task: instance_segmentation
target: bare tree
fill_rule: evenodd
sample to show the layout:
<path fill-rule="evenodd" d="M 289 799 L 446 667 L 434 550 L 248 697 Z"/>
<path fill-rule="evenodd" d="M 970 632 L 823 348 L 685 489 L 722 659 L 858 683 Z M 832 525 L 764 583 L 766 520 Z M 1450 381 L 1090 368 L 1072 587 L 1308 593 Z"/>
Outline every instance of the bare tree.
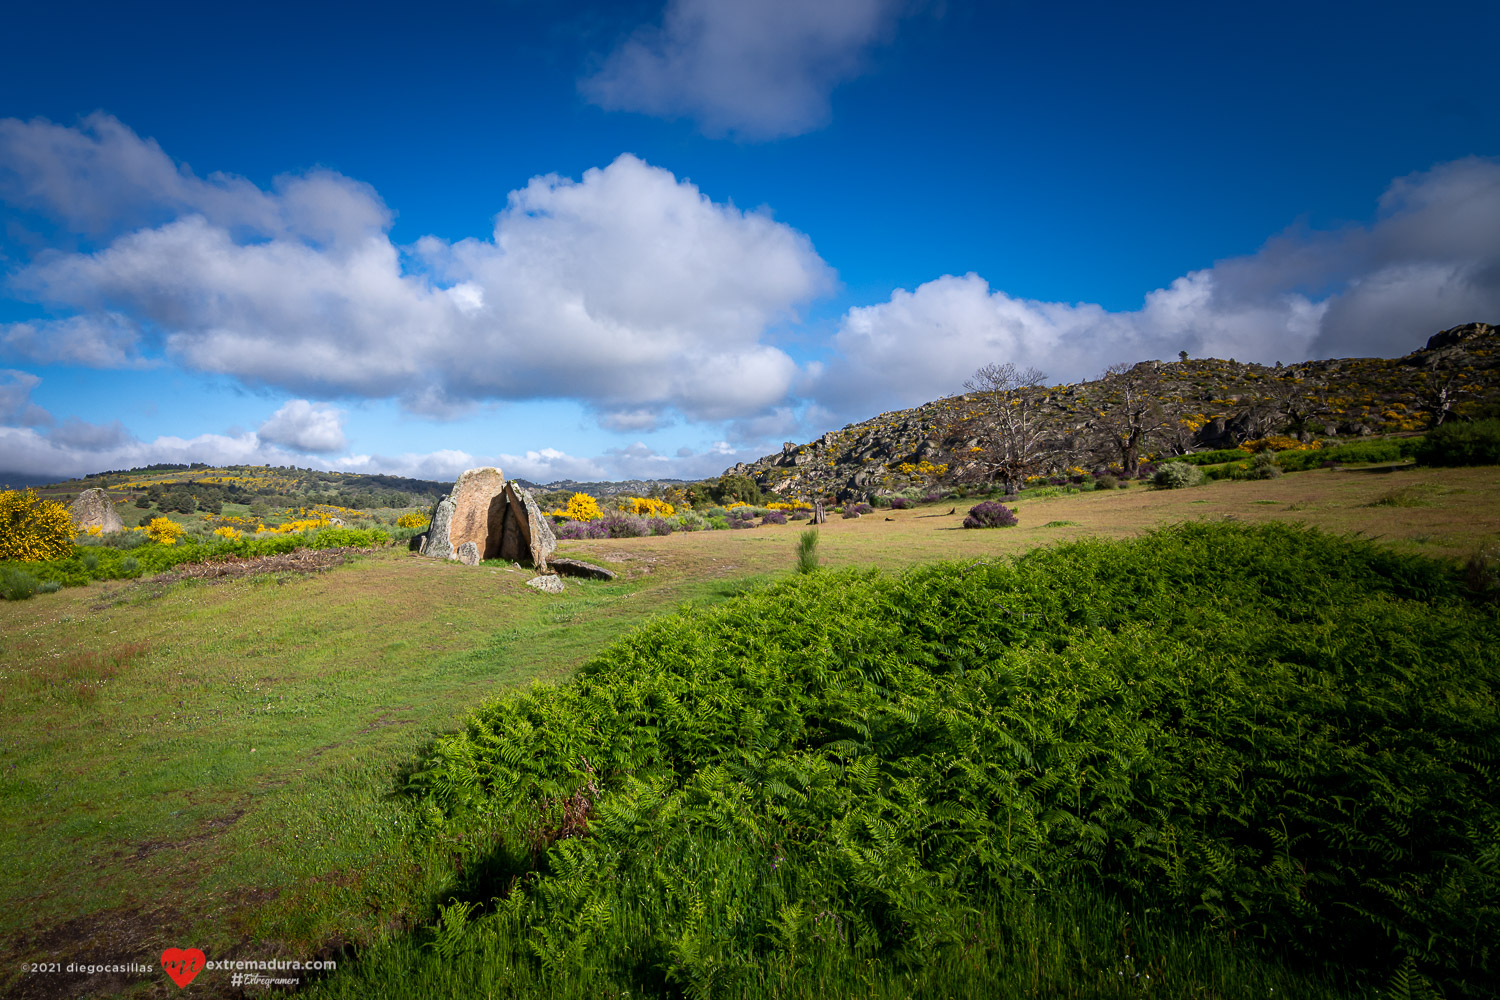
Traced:
<path fill-rule="evenodd" d="M 974 420 L 978 443 L 971 453 L 972 469 L 986 482 L 1001 481 L 1008 492 L 1014 492 L 1029 474 L 1037 468 L 1041 455 L 1041 430 L 1037 417 L 1037 390 L 1046 384 L 1046 375 L 1032 366 L 1021 370 L 1013 362 L 986 364 L 964 383 L 965 389 L 979 397 L 980 413 Z"/>
<path fill-rule="evenodd" d="M 1135 476 L 1139 469 L 1140 453 L 1153 438 L 1172 427 L 1178 421 L 1162 402 L 1151 395 L 1143 377 L 1129 363 L 1118 363 L 1108 367 L 1100 377 L 1099 391 L 1107 394 L 1101 405 L 1093 407 L 1095 416 L 1089 425 L 1103 438 L 1103 449 L 1117 455 L 1124 475 Z"/>

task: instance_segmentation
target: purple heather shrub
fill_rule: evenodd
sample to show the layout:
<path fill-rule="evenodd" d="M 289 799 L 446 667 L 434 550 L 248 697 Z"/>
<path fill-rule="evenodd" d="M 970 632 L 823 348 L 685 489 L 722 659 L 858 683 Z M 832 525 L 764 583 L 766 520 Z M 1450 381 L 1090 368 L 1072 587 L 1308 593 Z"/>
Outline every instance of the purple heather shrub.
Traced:
<path fill-rule="evenodd" d="M 575 521 L 569 520 L 561 524 L 556 531 L 556 537 L 560 540 L 577 540 L 600 539 L 610 537 L 606 526 L 600 521 Z"/>
<path fill-rule="evenodd" d="M 786 524 L 788 521 L 787 515 L 780 511 L 770 511 L 762 517 L 761 522 L 762 526 L 769 524 Z"/>
<path fill-rule="evenodd" d="M 806 520 L 812 517 L 813 511 L 807 509 L 799 508 L 791 512 L 790 517 L 793 520 Z"/>
<path fill-rule="evenodd" d="M 861 516 L 859 513 L 851 508 L 844 511 L 841 515 L 842 519 L 856 519 Z"/>
<path fill-rule="evenodd" d="M 671 534 L 674 530 L 674 524 L 666 519 L 658 516 L 647 519 L 647 526 L 649 533 L 654 536 L 663 536 Z"/>
<path fill-rule="evenodd" d="M 890 498 L 890 505 L 893 510 L 902 510 L 910 508 L 912 505 L 910 500 L 904 497 L 897 496 Z"/>
<path fill-rule="evenodd" d="M 872 513 L 873 509 L 869 503 L 859 502 L 848 507 L 847 510 L 851 510 L 860 515 L 864 515 Z"/>
<path fill-rule="evenodd" d="M 755 515 L 753 508 L 748 507 L 739 507 L 728 510 L 727 515 L 732 522 L 738 520 L 749 521 L 754 519 Z"/>
<path fill-rule="evenodd" d="M 635 515 L 620 513 L 611 513 L 595 522 L 602 525 L 607 533 L 604 537 L 615 538 L 644 537 L 650 532 L 644 518 Z"/>
<path fill-rule="evenodd" d="M 1075 474 L 1070 477 L 1071 483 L 1076 485 L 1084 483 L 1087 477 L 1085 474 Z"/>
<path fill-rule="evenodd" d="M 939 492 L 929 492 L 922 497 L 923 502 L 930 503 L 937 502 L 943 499 L 943 494 Z"/>
<path fill-rule="evenodd" d="M 997 501 L 985 501 L 971 508 L 963 523 L 963 528 L 985 528 L 1013 526 L 1018 522 L 1014 512 Z"/>
<path fill-rule="evenodd" d="M 737 518 L 731 518 L 728 522 L 730 529 L 748 529 L 756 526 L 752 520 Z"/>

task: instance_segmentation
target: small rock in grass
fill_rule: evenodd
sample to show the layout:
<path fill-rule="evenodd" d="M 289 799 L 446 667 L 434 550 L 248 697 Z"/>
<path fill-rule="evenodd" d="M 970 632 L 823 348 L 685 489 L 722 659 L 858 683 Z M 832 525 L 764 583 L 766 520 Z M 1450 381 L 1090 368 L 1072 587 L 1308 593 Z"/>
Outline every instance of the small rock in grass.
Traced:
<path fill-rule="evenodd" d="M 555 575 L 546 575 L 536 577 L 527 581 L 527 585 L 548 593 L 563 593 L 565 586 L 561 578 Z"/>
<path fill-rule="evenodd" d="M 548 565 L 562 575 L 604 580 L 614 580 L 617 575 L 614 571 L 580 560 L 564 558 L 553 558 Z"/>

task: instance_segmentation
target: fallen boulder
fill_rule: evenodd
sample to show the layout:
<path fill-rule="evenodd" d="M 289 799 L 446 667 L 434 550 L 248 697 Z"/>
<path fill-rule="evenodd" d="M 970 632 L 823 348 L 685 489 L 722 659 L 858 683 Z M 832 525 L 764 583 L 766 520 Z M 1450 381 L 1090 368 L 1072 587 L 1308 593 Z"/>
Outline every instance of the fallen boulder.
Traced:
<path fill-rule="evenodd" d="M 618 574 L 610 570 L 584 561 L 567 558 L 555 558 L 550 560 L 549 564 L 551 568 L 561 575 L 602 580 L 614 580 Z"/>
<path fill-rule="evenodd" d="M 69 507 L 70 518 L 75 526 L 81 529 L 99 527 L 103 533 L 111 533 L 123 530 L 123 523 L 107 493 L 103 489 L 94 488 L 83 491 Z"/>
<path fill-rule="evenodd" d="M 561 578 L 555 575 L 545 575 L 536 577 L 527 581 L 527 585 L 547 593 L 561 593 L 565 590 L 565 586 Z"/>

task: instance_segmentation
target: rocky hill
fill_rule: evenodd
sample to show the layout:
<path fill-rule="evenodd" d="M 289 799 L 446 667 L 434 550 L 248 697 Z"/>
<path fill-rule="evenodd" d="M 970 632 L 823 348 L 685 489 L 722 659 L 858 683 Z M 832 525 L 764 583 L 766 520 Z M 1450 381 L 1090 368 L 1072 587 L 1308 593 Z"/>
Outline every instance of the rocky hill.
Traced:
<path fill-rule="evenodd" d="M 1093 381 L 1018 390 L 1034 417 L 1037 436 L 1036 472 L 1105 467 L 1121 462 L 1120 442 L 1109 432 L 1129 405 L 1145 399 L 1149 429 L 1140 443 L 1143 458 L 1234 446 L 1247 440 L 1281 433 L 1307 440 L 1420 431 L 1443 419 L 1493 412 L 1500 406 L 1500 328 L 1475 322 L 1437 333 L 1424 347 L 1398 359 L 1356 358 L 1313 361 L 1274 367 L 1215 359 L 1148 360 Z M 781 451 L 726 471 L 752 475 L 760 486 L 788 497 L 837 496 L 841 499 L 975 476 L 980 458 L 993 447 L 995 394 L 972 392 L 936 400 L 915 408 L 884 413 L 803 444 L 787 442 Z"/>

